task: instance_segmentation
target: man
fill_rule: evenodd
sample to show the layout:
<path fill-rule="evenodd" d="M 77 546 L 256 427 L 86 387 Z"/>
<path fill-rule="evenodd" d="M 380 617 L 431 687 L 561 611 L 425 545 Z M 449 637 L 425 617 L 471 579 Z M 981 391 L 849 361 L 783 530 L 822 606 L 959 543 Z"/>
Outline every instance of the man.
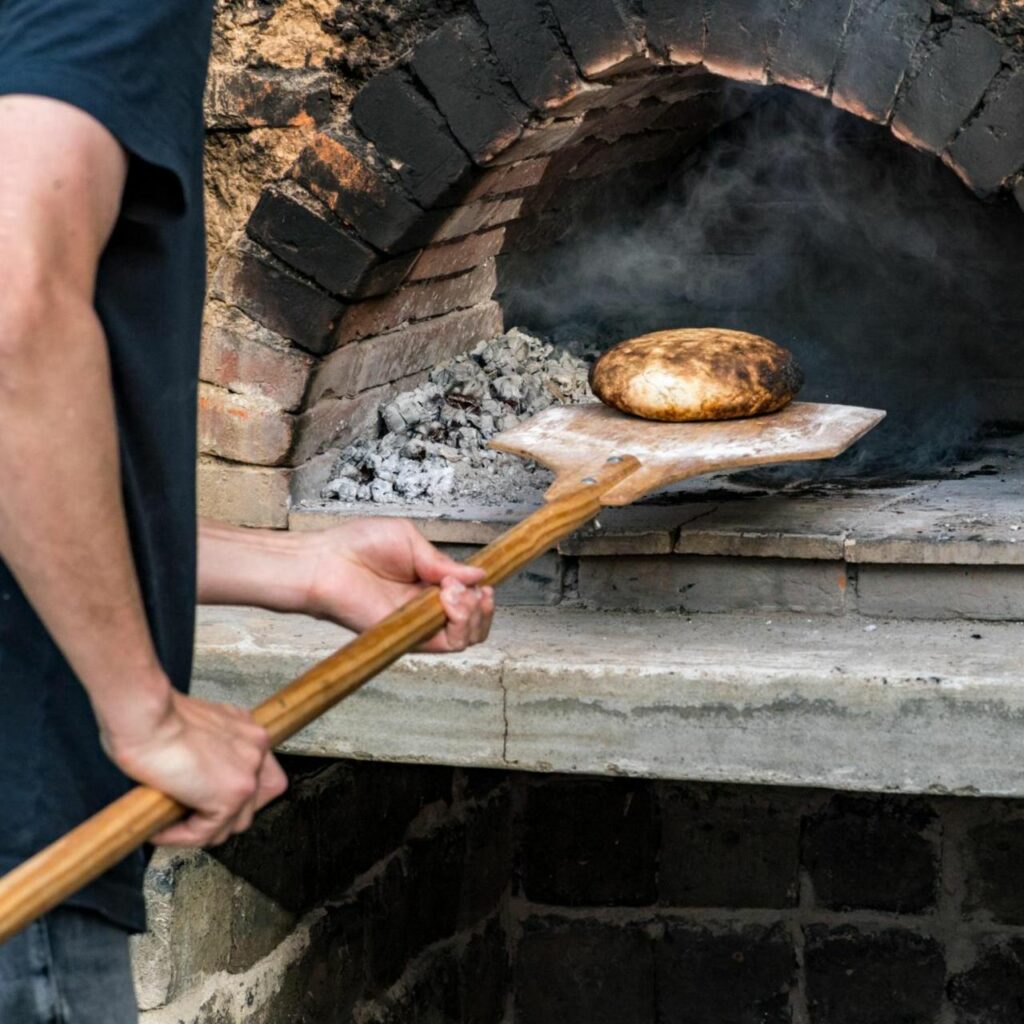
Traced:
<path fill-rule="evenodd" d="M 244 711 L 187 697 L 195 601 L 243 603 L 319 615 L 360 630 L 428 584 L 440 584 L 449 622 L 428 649 L 457 649 L 485 638 L 494 606 L 491 590 L 477 586 L 481 573 L 445 558 L 406 524 L 353 523 L 322 535 L 299 536 L 202 524 L 197 533 L 194 498 L 196 376 L 205 259 L 202 214 L 202 97 L 210 33 L 209 0 L 0 0 L 0 577 L 0 872 L 5 872 L 124 792 L 133 779 L 160 788 L 195 810 L 156 841 L 202 847 L 247 829 L 256 811 L 284 790 L 285 780 L 262 731 Z M 127 935 L 144 927 L 141 854 L 129 859 L 0 949 L 0 1020 L 5 1024 L 122 1024 L 136 1019 L 127 955 Z"/>

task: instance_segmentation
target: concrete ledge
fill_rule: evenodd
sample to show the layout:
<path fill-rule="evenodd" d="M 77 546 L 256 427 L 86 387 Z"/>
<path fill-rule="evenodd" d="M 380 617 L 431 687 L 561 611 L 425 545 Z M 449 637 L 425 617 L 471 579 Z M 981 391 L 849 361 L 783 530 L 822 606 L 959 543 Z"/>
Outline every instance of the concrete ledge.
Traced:
<path fill-rule="evenodd" d="M 1024 796 L 1024 679 L 1019 665 L 1024 626 L 1012 623 L 948 623 L 742 615 L 677 616 L 515 609 L 502 611 L 489 644 L 455 656 L 405 658 L 283 747 L 291 753 L 532 770 L 828 787 L 853 790 Z M 236 609 L 205 609 L 200 617 L 195 688 L 200 695 L 251 706 L 347 639 L 343 630 L 302 618 Z"/>

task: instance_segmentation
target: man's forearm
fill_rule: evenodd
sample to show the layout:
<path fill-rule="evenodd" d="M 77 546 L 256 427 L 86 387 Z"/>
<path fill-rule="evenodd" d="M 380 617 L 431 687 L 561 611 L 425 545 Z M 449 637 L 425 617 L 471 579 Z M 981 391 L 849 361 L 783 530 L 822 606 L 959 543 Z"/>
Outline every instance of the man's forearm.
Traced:
<path fill-rule="evenodd" d="M 130 549 L 121 494 L 118 447 L 106 340 L 99 320 L 87 301 L 40 286 L 32 301 L 5 302 L 0 310 L 0 471 L 0 553 L 87 690 L 101 720 L 113 706 L 125 703 L 127 681 L 133 704 L 150 705 L 167 699 L 167 688 L 152 645 Z"/>
<path fill-rule="evenodd" d="M 199 527 L 198 566 L 198 599 L 200 604 L 236 604 L 256 606 L 284 612 L 299 612 L 307 609 L 310 579 L 306 554 L 308 537 L 279 531 L 240 528 L 210 520 L 201 520 Z"/>

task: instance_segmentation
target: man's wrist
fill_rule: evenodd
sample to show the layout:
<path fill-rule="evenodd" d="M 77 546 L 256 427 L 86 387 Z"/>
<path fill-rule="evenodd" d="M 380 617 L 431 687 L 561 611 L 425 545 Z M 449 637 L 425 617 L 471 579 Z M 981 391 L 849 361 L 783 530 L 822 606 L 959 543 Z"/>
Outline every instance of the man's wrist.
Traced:
<path fill-rule="evenodd" d="M 109 685 L 88 690 L 104 744 L 113 756 L 119 748 L 131 746 L 151 736 L 173 715 L 175 691 L 163 670 L 158 667 L 140 672 L 116 686 Z"/>

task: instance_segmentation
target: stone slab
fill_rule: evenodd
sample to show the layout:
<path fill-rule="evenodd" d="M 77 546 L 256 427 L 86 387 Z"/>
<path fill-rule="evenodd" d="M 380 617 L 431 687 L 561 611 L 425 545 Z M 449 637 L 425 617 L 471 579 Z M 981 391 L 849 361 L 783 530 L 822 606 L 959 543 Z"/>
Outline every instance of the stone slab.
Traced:
<path fill-rule="evenodd" d="M 1024 686 L 1018 665 L 1024 625 L 1011 623 L 935 623 L 780 615 L 640 615 L 518 609 L 501 611 L 487 645 L 454 656 L 408 656 L 284 746 L 292 753 L 599 774 L 824 787 L 846 790 L 1024 796 Z M 195 686 L 200 695 L 251 706 L 347 638 L 343 630 L 299 617 L 220 607 L 200 611 Z"/>

